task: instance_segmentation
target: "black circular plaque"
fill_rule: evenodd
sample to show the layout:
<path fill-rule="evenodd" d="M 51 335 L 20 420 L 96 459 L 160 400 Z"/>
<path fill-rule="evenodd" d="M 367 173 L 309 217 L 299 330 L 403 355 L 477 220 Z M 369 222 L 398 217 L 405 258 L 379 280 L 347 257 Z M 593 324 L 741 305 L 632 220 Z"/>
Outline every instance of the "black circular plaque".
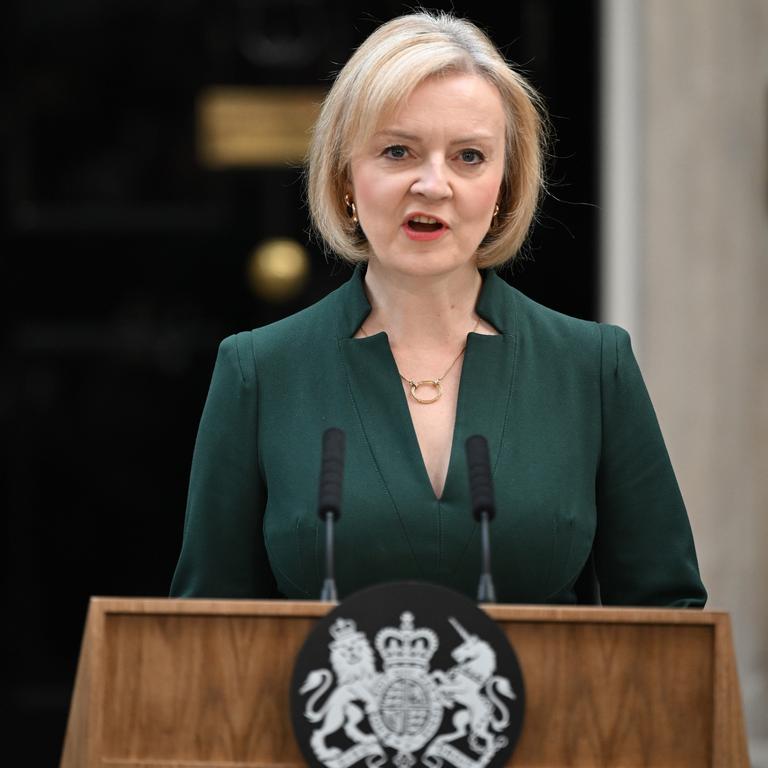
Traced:
<path fill-rule="evenodd" d="M 522 727 L 525 698 L 523 676 L 514 651 L 496 623 L 466 597 L 447 588 L 421 582 L 397 582 L 373 587 L 353 594 L 316 624 L 297 657 L 291 685 L 291 706 L 295 737 L 310 766 L 333 768 L 424 765 L 428 768 L 476 768 L 505 765 L 517 741 Z"/>

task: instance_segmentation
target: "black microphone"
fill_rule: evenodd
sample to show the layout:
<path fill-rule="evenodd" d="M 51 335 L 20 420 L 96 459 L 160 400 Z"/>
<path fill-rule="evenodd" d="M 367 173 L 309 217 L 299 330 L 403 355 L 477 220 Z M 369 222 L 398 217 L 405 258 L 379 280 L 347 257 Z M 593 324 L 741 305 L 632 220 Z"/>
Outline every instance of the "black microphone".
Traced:
<path fill-rule="evenodd" d="M 345 433 L 337 428 L 329 428 L 323 433 L 318 506 L 318 515 L 325 524 L 326 533 L 325 562 L 325 578 L 320 597 L 321 601 L 337 602 L 337 593 L 334 575 L 334 538 L 333 523 L 339 519 L 341 512 L 341 498 L 345 448 Z"/>
<path fill-rule="evenodd" d="M 478 602 L 496 603 L 496 595 L 491 573 L 489 522 L 495 515 L 495 505 L 488 447 L 486 439 L 478 434 L 466 439 L 466 449 L 473 516 L 481 524 L 482 566 L 478 592 Z"/>

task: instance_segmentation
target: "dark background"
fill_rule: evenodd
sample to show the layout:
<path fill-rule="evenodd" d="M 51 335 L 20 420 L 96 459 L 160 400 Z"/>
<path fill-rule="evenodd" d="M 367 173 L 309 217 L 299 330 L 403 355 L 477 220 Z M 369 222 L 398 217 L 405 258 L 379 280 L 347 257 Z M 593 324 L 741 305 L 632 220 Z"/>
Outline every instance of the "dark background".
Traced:
<path fill-rule="evenodd" d="M 400 2 L 342 2 L 227 0 L 5 0 L 0 11 L 2 49 L 0 135 L 0 314 L 0 508 L 3 514 L 3 722 L 9 727 L 1 750 L 5 758 L 21 754 L 26 767 L 58 764 L 89 595 L 166 596 L 179 550 L 192 448 L 219 341 L 228 334 L 270 322 L 314 302 L 348 278 L 349 268 L 330 264 L 307 237 L 308 222 L 298 168 L 210 171 L 196 161 L 194 100 L 210 84 L 328 85 L 331 75 L 379 23 L 411 9 Z M 592 319 L 596 314 L 597 234 L 597 1 L 566 3 L 550 0 L 432 3 L 478 22 L 544 95 L 557 136 L 549 168 L 550 192 L 523 259 L 507 279 L 534 299 L 569 314 Z M 290 236 L 309 247 L 312 279 L 297 300 L 271 304 L 252 295 L 244 275 L 248 255 L 257 243 L 274 236 Z"/>

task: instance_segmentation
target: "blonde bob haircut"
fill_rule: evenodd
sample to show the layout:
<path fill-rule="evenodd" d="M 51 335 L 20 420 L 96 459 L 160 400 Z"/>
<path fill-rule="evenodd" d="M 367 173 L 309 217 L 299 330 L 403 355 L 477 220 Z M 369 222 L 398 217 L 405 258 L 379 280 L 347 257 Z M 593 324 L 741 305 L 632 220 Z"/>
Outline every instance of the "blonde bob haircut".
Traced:
<path fill-rule="evenodd" d="M 499 266 L 515 257 L 526 239 L 544 188 L 544 158 L 548 124 L 540 97 L 524 78 L 510 67 L 488 36 L 474 24 L 442 11 L 421 11 L 398 17 L 377 28 L 359 47 L 339 73 L 322 104 L 310 142 L 306 164 L 307 196 L 314 230 L 329 251 L 352 263 L 368 260 L 371 250 L 363 231 L 353 221 L 344 199 L 351 186 L 350 161 L 354 149 L 368 142 L 386 119 L 395 114 L 421 82 L 432 76 L 455 72 L 479 75 L 497 87 L 506 113 L 505 169 L 499 201 L 500 211 L 476 253 L 478 267 Z"/>

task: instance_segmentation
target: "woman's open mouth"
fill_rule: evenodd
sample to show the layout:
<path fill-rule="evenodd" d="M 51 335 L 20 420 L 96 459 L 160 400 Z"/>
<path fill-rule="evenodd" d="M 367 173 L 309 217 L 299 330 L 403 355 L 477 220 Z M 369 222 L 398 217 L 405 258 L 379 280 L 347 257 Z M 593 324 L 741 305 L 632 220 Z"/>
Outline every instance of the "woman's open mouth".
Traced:
<path fill-rule="evenodd" d="M 410 239 L 418 241 L 430 241 L 440 238 L 448 229 L 443 223 L 431 217 L 423 216 L 419 216 L 406 220 L 402 226 L 405 233 Z"/>

